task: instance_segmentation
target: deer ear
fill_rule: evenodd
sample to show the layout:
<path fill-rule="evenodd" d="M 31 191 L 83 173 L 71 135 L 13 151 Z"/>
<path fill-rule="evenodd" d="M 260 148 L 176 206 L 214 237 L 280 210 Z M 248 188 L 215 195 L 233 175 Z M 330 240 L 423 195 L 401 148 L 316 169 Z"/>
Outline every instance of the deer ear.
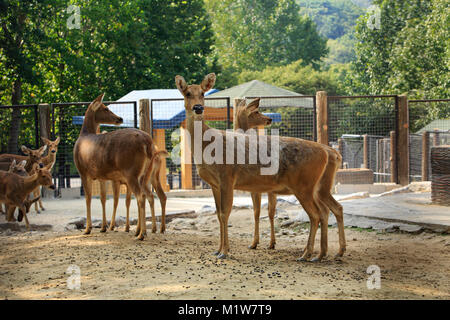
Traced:
<path fill-rule="evenodd" d="M 54 142 L 58 145 L 60 142 L 60 137 L 58 136 L 56 140 Z"/>
<path fill-rule="evenodd" d="M 26 160 L 22 160 L 24 161 L 21 161 L 19 165 L 22 167 L 25 167 L 27 161 Z"/>
<path fill-rule="evenodd" d="M 39 149 L 39 151 L 40 157 L 47 149 L 47 144 L 44 145 L 44 146 Z"/>
<path fill-rule="evenodd" d="M 22 145 L 21 147 L 21 151 L 25 154 L 27 155 L 31 152 L 30 151 L 27 147 Z"/>
<path fill-rule="evenodd" d="M 11 164 L 10 167 L 15 167 L 16 165 L 16 160 L 14 159 Z"/>
<path fill-rule="evenodd" d="M 247 109 L 251 111 L 257 111 L 259 107 L 260 102 L 260 98 L 258 98 L 254 100 L 247 105 Z"/>
<path fill-rule="evenodd" d="M 51 141 L 48 139 L 44 137 L 41 137 L 42 141 L 46 144 L 49 144 Z"/>
<path fill-rule="evenodd" d="M 205 92 L 213 88 L 216 80 L 216 76 L 215 73 L 211 73 L 206 76 L 205 77 L 201 84 L 201 87 L 204 92 Z"/>
<path fill-rule="evenodd" d="M 178 75 L 176 75 L 175 80 L 176 85 L 179 91 L 184 95 L 184 92 L 187 88 L 187 84 L 185 80 L 182 76 Z"/>
<path fill-rule="evenodd" d="M 90 108 L 94 111 L 97 111 L 98 109 L 102 104 L 103 99 L 104 95 L 104 93 L 102 94 L 95 99 L 94 100 L 90 105 L 89 108 Z"/>

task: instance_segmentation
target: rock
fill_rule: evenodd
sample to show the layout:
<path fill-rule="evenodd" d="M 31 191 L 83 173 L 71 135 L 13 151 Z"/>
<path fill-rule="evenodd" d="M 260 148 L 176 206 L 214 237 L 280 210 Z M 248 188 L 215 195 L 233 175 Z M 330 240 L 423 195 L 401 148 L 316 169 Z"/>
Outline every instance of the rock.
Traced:
<path fill-rule="evenodd" d="M 418 225 L 413 225 L 403 224 L 399 226 L 400 230 L 406 232 L 410 233 L 417 234 L 423 231 L 424 228 L 423 227 Z"/>
<path fill-rule="evenodd" d="M 70 220 L 69 221 L 65 228 L 67 228 L 67 230 L 74 230 L 71 225 L 75 226 L 75 229 L 82 229 L 85 227 L 86 223 L 86 217 L 78 217 Z"/>
<path fill-rule="evenodd" d="M 205 205 L 196 213 L 201 214 L 206 214 L 215 213 L 216 211 L 217 210 L 213 207 L 208 205 Z"/>
<path fill-rule="evenodd" d="M 290 226 L 296 222 L 295 220 L 291 219 L 286 221 L 285 221 L 281 223 L 281 227 L 284 228 Z"/>

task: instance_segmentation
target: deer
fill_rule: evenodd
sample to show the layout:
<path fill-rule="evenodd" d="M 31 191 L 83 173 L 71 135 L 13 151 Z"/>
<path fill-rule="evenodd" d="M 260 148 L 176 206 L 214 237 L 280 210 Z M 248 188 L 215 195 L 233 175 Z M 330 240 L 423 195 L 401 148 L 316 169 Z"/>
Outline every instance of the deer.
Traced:
<path fill-rule="evenodd" d="M 42 162 L 45 167 L 48 167 L 50 171 L 51 171 L 56 161 L 56 154 L 58 150 L 58 146 L 60 142 L 60 137 L 59 137 L 54 141 L 52 141 L 44 137 L 41 137 L 42 140 L 47 147 L 48 153 L 47 155 L 42 157 L 41 160 L 41 164 Z M 42 204 L 40 187 L 37 187 L 33 192 L 34 198 L 39 197 L 39 201 L 35 203 L 35 212 L 40 213 L 39 206 L 41 208 L 40 209 L 44 211 L 45 209 Z"/>
<path fill-rule="evenodd" d="M 159 172 L 160 173 L 162 157 L 169 156 L 166 150 L 158 150 L 155 146 L 156 150 L 151 169 L 150 178 L 150 182 L 157 194 L 161 207 L 161 218 L 160 233 L 164 233 L 166 228 L 165 221 L 165 212 L 167 196 L 165 194 L 161 184 Z M 121 181 L 112 181 L 114 205 L 113 206 L 113 215 L 110 224 L 109 231 L 113 231 L 115 227 L 115 220 L 120 191 Z M 131 189 L 126 185 L 126 221 L 125 232 L 129 232 L 130 227 L 129 218 L 129 209 L 131 201 Z M 157 229 L 156 224 L 156 218 L 154 206 L 154 198 L 152 193 L 148 200 L 151 209 L 152 219 L 152 233 L 156 233 Z M 138 225 L 140 224 L 139 217 L 138 218 Z"/>
<path fill-rule="evenodd" d="M 101 201 L 106 201 L 106 190 L 105 186 L 106 180 L 119 181 L 126 184 L 137 199 L 139 221 L 135 234 L 138 240 L 143 240 L 146 234 L 145 211 L 145 198 L 150 198 L 151 192 L 148 187 L 147 183 L 150 178 L 152 161 L 156 151 L 155 146 L 150 135 L 144 131 L 132 128 L 127 128 L 115 130 L 102 134 L 98 134 L 100 124 L 108 124 L 119 125 L 123 123 L 123 119 L 112 112 L 103 102 L 104 94 L 100 94 L 88 107 L 85 113 L 83 124 L 73 150 L 74 161 L 81 178 L 85 194 L 87 220 L 84 234 L 89 235 L 92 229 L 91 210 L 92 186 L 93 180 L 98 179 L 101 185 Z M 103 216 L 102 230 L 106 230 L 106 218 L 105 207 L 103 206 L 102 218 Z"/>
<path fill-rule="evenodd" d="M 34 164 L 42 164 L 42 157 L 47 148 L 47 145 L 45 145 L 40 148 L 36 150 L 33 150 L 25 146 L 21 146 L 21 150 L 25 155 L 25 156 L 13 154 L 0 154 L 0 170 L 8 171 L 13 159 L 17 162 L 22 162 L 20 161 L 26 160 L 27 162 L 25 168 L 29 174 L 31 173 Z"/>
<path fill-rule="evenodd" d="M 229 253 L 228 222 L 232 207 L 234 189 L 259 193 L 268 192 L 279 194 L 289 193 L 294 194 L 309 216 L 310 226 L 308 241 L 299 261 L 307 261 L 313 253 L 315 236 L 320 222 L 321 228 L 320 254 L 310 261 L 320 261 L 327 253 L 328 209 L 321 199 L 317 191 L 328 162 L 328 153 L 323 145 L 316 142 L 290 137 L 264 137 L 272 150 L 272 139 L 275 146 L 278 139 L 278 166 L 278 171 L 273 174 L 262 174 L 266 168 L 260 159 L 254 164 L 249 163 L 250 153 L 250 134 L 232 133 L 210 128 L 204 121 L 203 115 L 204 107 L 204 93 L 213 88 L 216 78 L 215 73 L 209 73 L 200 84 L 192 84 L 188 85 L 183 77 L 178 74 L 175 78 L 176 86 L 183 96 L 186 116 L 187 130 L 190 136 L 190 149 L 194 148 L 194 160 L 199 176 L 211 186 L 216 206 L 216 212 L 220 226 L 220 242 L 218 250 L 213 253 L 220 259 L 226 258 Z M 212 163 L 204 156 L 205 150 L 210 144 L 202 138 L 206 132 L 208 137 L 214 137 L 214 141 L 226 147 L 221 159 Z M 244 144 L 240 147 L 233 144 L 230 148 L 227 144 L 228 134 L 237 140 L 243 140 Z M 245 164 L 236 164 L 236 156 L 238 151 L 243 152 L 246 158 Z M 224 157 L 231 153 L 234 157 L 234 163 L 227 164 Z M 262 146 L 262 136 L 257 136 L 257 142 L 258 148 Z M 196 132 L 202 136 L 194 137 Z"/>
<path fill-rule="evenodd" d="M 336 173 L 340 166 L 342 161 L 342 157 L 339 152 L 328 146 L 324 146 L 328 154 L 328 162 L 324 173 L 320 181 L 318 192 L 326 206 L 331 209 L 336 218 L 338 226 L 340 249 L 335 257 L 342 257 L 346 249 L 346 245 L 343 220 L 343 208 L 334 198 L 331 193 L 331 189 L 334 183 Z M 246 105 L 245 99 L 238 104 L 236 112 L 236 119 L 234 129 L 235 131 L 240 129 L 244 131 L 255 128 L 259 126 L 266 126 L 272 124 L 272 119 L 259 112 L 260 99 L 258 98 Z M 253 241 L 249 248 L 256 249 L 259 242 L 259 222 L 261 203 L 261 193 L 252 192 L 251 196 L 253 204 L 255 227 Z M 268 192 L 268 213 L 271 229 L 271 237 L 269 249 L 275 249 L 275 242 L 274 220 L 276 205 L 276 194 Z"/>
<path fill-rule="evenodd" d="M 13 161 L 10 165 L 8 172 L 16 174 L 22 176 L 28 176 L 28 174 L 26 170 L 25 171 L 26 160 L 23 160 L 19 163 L 17 163 L 14 159 Z M 0 213 L 4 214 L 8 211 L 7 206 L 4 212 L 3 209 L 3 205 L 0 205 Z"/>
<path fill-rule="evenodd" d="M 31 191 L 38 186 L 42 185 L 54 190 L 55 186 L 53 185 L 51 173 L 48 168 L 36 166 L 33 169 L 34 173 L 32 175 L 23 177 L 10 172 L 0 172 L 0 202 L 4 203 L 8 206 L 7 217 L 7 221 L 14 221 L 14 217 L 13 215 L 15 207 L 19 208 L 19 210 L 25 218 L 26 228 L 30 230 L 29 222 L 26 214 L 29 210 L 32 203 L 38 200 L 38 197 L 30 201 L 27 198 Z M 19 218 L 21 220 L 20 215 Z"/>

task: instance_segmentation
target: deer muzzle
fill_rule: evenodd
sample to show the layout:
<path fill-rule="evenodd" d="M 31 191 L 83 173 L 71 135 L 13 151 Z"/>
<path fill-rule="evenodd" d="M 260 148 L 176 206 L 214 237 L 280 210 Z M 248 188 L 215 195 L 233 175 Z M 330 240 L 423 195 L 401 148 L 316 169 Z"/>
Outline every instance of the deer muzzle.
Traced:
<path fill-rule="evenodd" d="M 204 110 L 204 107 L 201 105 L 194 105 L 193 110 L 196 114 L 202 114 Z"/>

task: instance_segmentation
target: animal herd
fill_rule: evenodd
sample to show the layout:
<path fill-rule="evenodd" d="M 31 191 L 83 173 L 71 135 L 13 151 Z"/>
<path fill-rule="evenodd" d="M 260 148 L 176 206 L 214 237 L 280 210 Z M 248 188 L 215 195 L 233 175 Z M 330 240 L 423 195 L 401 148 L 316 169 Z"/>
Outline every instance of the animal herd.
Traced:
<path fill-rule="evenodd" d="M 194 154 L 195 161 L 199 176 L 211 186 L 216 206 L 216 212 L 220 227 L 220 240 L 218 249 L 213 253 L 219 258 L 224 258 L 229 254 L 228 221 L 233 202 L 233 190 L 243 190 L 251 193 L 255 222 L 253 241 L 249 247 L 255 250 L 259 242 L 259 220 L 261 205 L 261 193 L 267 193 L 271 238 L 269 248 L 274 249 L 275 245 L 274 219 L 277 195 L 295 195 L 311 220 L 308 240 L 299 260 L 319 261 L 327 255 L 328 245 L 328 219 L 330 209 L 335 216 L 338 225 L 339 249 L 336 256 L 341 257 L 346 249 L 342 206 L 330 195 L 337 170 L 340 166 L 342 159 L 339 153 L 330 147 L 315 142 L 289 137 L 279 137 L 278 171 L 270 175 L 260 174 L 264 165 L 259 159 L 256 163 L 219 161 L 213 163 L 202 161 Z M 162 208 L 160 232 L 165 232 L 165 210 L 167 198 L 161 186 L 160 175 L 161 163 L 168 154 L 165 150 L 158 150 L 150 135 L 142 130 L 127 128 L 100 133 L 100 124 L 120 125 L 124 121 L 103 104 L 103 95 L 99 95 L 87 108 L 79 136 L 73 148 L 74 161 L 80 175 L 85 194 L 87 216 L 85 234 L 90 234 L 92 227 L 91 211 L 92 185 L 94 180 L 98 180 L 100 185 L 100 198 L 102 205 L 102 221 L 101 232 L 107 232 L 106 209 L 106 184 L 108 180 L 112 182 L 114 198 L 113 214 L 108 230 L 114 230 L 120 186 L 125 184 L 127 191 L 126 201 L 127 215 L 125 230 L 129 231 L 129 209 L 132 192 L 136 198 L 138 207 L 138 221 L 135 235 L 140 241 L 146 237 L 146 223 L 145 202 L 149 202 L 152 215 L 152 232 L 156 232 L 156 220 L 151 186 L 155 189 Z M 23 156 L 4 154 L 0 155 L 0 176 L 0 203 L 6 203 L 7 221 L 13 221 L 15 207 L 19 209 L 19 222 L 23 216 L 28 228 L 29 224 L 26 215 L 33 202 L 37 212 L 44 209 L 39 195 L 40 186 L 53 187 L 51 171 L 56 159 L 57 148 L 60 141 L 58 137 L 54 142 L 43 138 L 45 145 L 36 151 L 22 146 Z M 190 137 L 190 146 L 194 146 L 196 124 L 201 123 L 201 134 L 212 129 L 215 139 L 222 140 L 223 158 L 228 154 L 238 155 L 237 145 L 227 145 L 226 138 L 231 133 L 208 127 L 204 120 L 204 94 L 215 85 L 216 75 L 212 73 L 207 75 L 201 83 L 188 85 L 183 77 L 176 75 L 175 80 L 176 86 L 183 96 L 186 116 L 186 128 Z M 247 104 L 244 100 L 237 106 L 234 137 L 244 140 L 244 150 L 248 152 L 250 141 L 247 130 L 271 124 L 271 119 L 259 112 L 259 98 Z M 320 224 L 320 251 L 318 256 L 312 259 L 315 237 Z M 208 141 L 202 141 L 199 148 L 203 152 L 208 145 Z M 271 137 L 267 136 L 265 141 L 276 142 Z M 258 145 L 263 141 L 258 137 Z M 28 197 L 33 192 L 33 198 Z"/>

